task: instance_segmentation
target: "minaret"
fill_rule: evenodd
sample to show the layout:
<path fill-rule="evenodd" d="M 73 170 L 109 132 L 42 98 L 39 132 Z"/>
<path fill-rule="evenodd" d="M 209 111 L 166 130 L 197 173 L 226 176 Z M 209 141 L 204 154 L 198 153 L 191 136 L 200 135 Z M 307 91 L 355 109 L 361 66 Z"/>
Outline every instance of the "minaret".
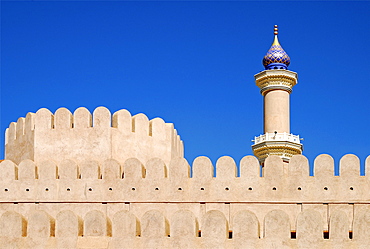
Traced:
<path fill-rule="evenodd" d="M 290 133 L 290 94 L 293 88 L 297 83 L 297 73 L 287 70 L 290 63 L 290 59 L 288 55 L 283 49 L 278 40 L 278 29 L 276 24 L 274 30 L 274 40 L 272 45 L 263 59 L 263 63 L 265 70 L 255 75 L 256 84 L 259 88 L 264 100 L 264 134 L 256 137 L 252 146 L 253 153 L 259 160 L 262 166 L 268 155 L 277 155 L 281 157 L 284 162 L 288 163 L 291 157 L 296 154 L 302 154 L 303 146 L 298 135 L 294 135 Z"/>

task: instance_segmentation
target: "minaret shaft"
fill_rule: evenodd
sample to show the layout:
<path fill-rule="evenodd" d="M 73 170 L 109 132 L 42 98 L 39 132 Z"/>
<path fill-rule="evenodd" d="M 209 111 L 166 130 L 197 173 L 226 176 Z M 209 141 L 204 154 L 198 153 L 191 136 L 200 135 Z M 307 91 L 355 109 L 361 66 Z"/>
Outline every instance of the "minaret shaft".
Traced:
<path fill-rule="evenodd" d="M 275 133 L 273 132 L 282 133 L 290 133 L 290 94 L 286 91 L 278 89 L 274 89 L 276 90 L 268 91 L 264 96 L 264 133 Z"/>

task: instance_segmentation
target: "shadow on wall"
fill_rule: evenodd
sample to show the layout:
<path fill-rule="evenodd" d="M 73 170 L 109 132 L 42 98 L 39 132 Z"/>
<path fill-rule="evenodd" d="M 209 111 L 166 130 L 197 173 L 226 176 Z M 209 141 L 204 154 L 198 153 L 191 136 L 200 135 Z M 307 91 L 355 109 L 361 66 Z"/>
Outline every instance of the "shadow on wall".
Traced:
<path fill-rule="evenodd" d="M 264 231 L 260 235 L 259 226 L 260 221 L 253 212 L 246 210 L 239 211 L 232 218 L 232 223 L 228 224 L 224 214 L 217 210 L 210 210 L 200 218 L 201 229 L 197 227 L 198 220 L 192 211 L 183 209 L 177 211 L 170 217 L 165 217 L 160 210 L 148 210 L 139 220 L 130 211 L 124 210 L 119 211 L 113 215 L 110 227 L 110 220 L 103 212 L 96 210 L 88 211 L 83 220 L 69 210 L 65 210 L 58 213 L 55 220 L 43 210 L 34 210 L 25 217 L 14 211 L 8 211 L 3 213 L 0 219 L 0 235 L 3 241 L 12 248 L 31 248 L 37 243 L 45 248 L 78 248 L 99 241 L 96 245 L 100 248 L 154 248 L 224 248 L 230 246 L 234 248 L 241 248 L 248 246 L 255 248 L 272 248 L 272 246 L 282 246 L 286 248 L 305 248 L 309 245 L 314 248 L 323 248 L 329 245 L 339 248 L 354 248 L 358 246 L 370 246 L 370 228 L 370 210 L 366 209 L 354 215 L 353 232 L 348 230 L 349 220 L 345 213 L 341 211 L 333 212 L 330 217 L 329 231 L 322 231 L 322 215 L 317 211 L 309 209 L 299 213 L 296 222 L 296 230 L 291 230 L 289 217 L 284 211 L 276 209 L 268 212 L 264 218 Z"/>

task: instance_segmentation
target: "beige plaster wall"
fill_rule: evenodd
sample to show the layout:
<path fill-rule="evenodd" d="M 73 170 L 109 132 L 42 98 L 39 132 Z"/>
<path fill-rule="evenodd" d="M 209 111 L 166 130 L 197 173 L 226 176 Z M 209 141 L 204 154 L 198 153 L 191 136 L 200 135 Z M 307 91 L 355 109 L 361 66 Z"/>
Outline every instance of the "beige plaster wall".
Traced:
<path fill-rule="evenodd" d="M 258 160 L 252 156 L 246 156 L 239 163 L 227 156 L 219 158 L 214 166 L 208 157 L 197 157 L 191 165 L 183 158 L 183 144 L 173 126 L 158 118 L 150 120 L 143 114 L 133 116 L 124 109 L 112 114 L 105 108 L 99 106 L 92 115 L 86 108 L 79 108 L 73 114 L 63 107 L 53 114 L 46 109 L 40 109 L 36 114 L 30 113 L 9 126 L 6 132 L 6 160 L 0 162 L 0 248 L 370 248 L 370 190 L 370 157 L 365 161 L 366 175 L 360 176 L 360 161 L 356 155 L 344 155 L 340 161 L 340 176 L 334 176 L 334 159 L 328 155 L 320 155 L 313 162 L 315 176 L 309 176 L 309 162 L 303 155 L 293 155 L 288 165 L 277 156 L 270 156 L 266 159 L 262 177 Z M 267 100 L 271 116 L 283 117 L 290 114 L 281 112 L 280 107 L 289 110 L 289 93 L 278 90 L 273 98 L 280 103 Z M 280 132 L 289 132 L 289 123 L 286 130 L 276 130 Z"/>
<path fill-rule="evenodd" d="M 309 166 L 308 161 L 303 155 L 294 155 L 287 168 L 278 156 L 270 156 L 265 160 L 263 177 L 260 176 L 260 167 L 256 158 L 249 156 L 244 157 L 240 162 L 238 167 L 232 158 L 226 156 L 219 159 L 214 167 L 208 157 L 199 157 L 195 159 L 191 168 L 193 173 L 190 178 L 190 166 L 184 158 L 174 158 L 169 165 L 159 158 L 153 158 L 145 162 L 132 158 L 123 161 L 112 159 L 108 159 L 101 162 L 90 159 L 79 162 L 69 159 L 62 161 L 58 164 L 53 161 L 48 160 L 37 163 L 28 159 L 16 164 L 9 160 L 4 160 L 0 165 L 0 202 L 27 202 L 31 201 L 58 202 L 108 202 L 124 200 L 128 202 L 204 202 L 237 203 L 241 202 L 280 203 L 366 203 L 370 201 L 370 185 L 369 175 L 359 176 L 360 163 L 358 158 L 354 155 L 345 155 L 340 161 L 340 176 L 334 176 L 334 159 L 328 155 L 319 155 L 314 162 L 314 176 L 308 176 Z M 241 176 L 237 177 L 238 168 Z M 213 177 L 215 169 L 217 177 Z M 369 166 L 369 160 L 365 163 Z"/>
<path fill-rule="evenodd" d="M 290 97 L 288 92 L 283 90 L 275 89 L 267 92 L 264 96 L 264 133 L 272 133 L 276 131 L 278 133 L 290 133 L 290 108 L 289 99 Z"/>
<path fill-rule="evenodd" d="M 225 215 L 221 206 L 198 213 L 199 209 L 191 207 L 196 203 L 175 203 L 167 205 L 146 204 L 143 209 L 138 205 L 121 203 L 57 204 L 18 203 L 1 205 L 0 215 L 0 232 L 1 248 L 368 248 L 370 244 L 369 238 L 370 224 L 367 218 L 370 214 L 370 208 L 366 207 L 359 207 L 353 218 L 353 230 L 347 230 L 350 221 L 345 212 L 338 210 L 333 211 L 328 220 L 324 219 L 318 210 L 312 209 L 307 209 L 295 212 L 295 216 L 289 215 L 290 210 L 281 205 L 269 209 L 258 215 L 254 210 L 258 210 L 259 206 L 239 207 L 237 211 Z M 323 224 L 328 224 L 329 229 L 324 234 Z"/>
<path fill-rule="evenodd" d="M 119 160 L 109 159 L 102 162 L 87 160 L 77 163 L 72 160 L 64 160 L 58 164 L 49 160 L 38 163 L 28 159 L 16 164 L 9 160 L 0 162 L 0 248 L 309 248 L 369 248 L 370 212 L 369 175 L 359 176 L 360 160 L 354 155 L 345 155 L 340 161 L 340 176 L 334 176 L 334 159 L 328 155 L 319 155 L 314 162 L 315 176 L 309 176 L 309 162 L 303 155 L 294 156 L 285 170 L 283 161 L 277 156 L 269 156 L 265 163 L 264 176 L 259 176 L 259 165 L 257 159 L 251 156 L 243 157 L 238 166 L 231 157 L 220 157 L 215 168 L 207 157 L 198 157 L 192 164 L 193 175 L 190 179 L 190 166 L 184 158 L 173 159 L 168 166 L 162 159 L 153 158 L 144 163 L 133 157 L 120 164 Z M 370 156 L 366 161 L 366 168 L 370 167 Z M 213 177 L 215 169 L 217 176 Z"/>
<path fill-rule="evenodd" d="M 53 114 L 45 108 L 38 110 L 36 114 L 30 113 L 24 118 L 18 119 L 17 123 L 11 123 L 6 132 L 5 158 L 18 163 L 25 159 L 30 159 L 38 163 L 47 160 L 52 160 L 58 163 L 64 160 L 71 158 L 77 162 L 81 162 L 87 159 L 94 160 L 101 162 L 107 159 L 114 158 L 122 162 L 131 157 L 135 157 L 142 161 L 146 161 L 154 157 L 159 157 L 168 164 L 172 158 L 183 157 L 183 143 L 173 125 L 158 118 L 150 120 L 143 114 L 132 115 L 126 110 L 120 110 L 112 115 L 106 107 L 99 107 L 91 114 L 86 108 L 80 107 L 73 114 L 65 108 L 60 108 Z"/>

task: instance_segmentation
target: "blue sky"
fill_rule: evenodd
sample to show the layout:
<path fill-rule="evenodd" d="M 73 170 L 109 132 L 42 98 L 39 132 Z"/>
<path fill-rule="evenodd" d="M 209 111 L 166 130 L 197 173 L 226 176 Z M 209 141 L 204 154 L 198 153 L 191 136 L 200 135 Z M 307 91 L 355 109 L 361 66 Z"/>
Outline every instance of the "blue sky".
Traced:
<path fill-rule="evenodd" d="M 315 157 L 323 152 L 332 155 L 337 165 L 341 156 L 350 153 L 358 155 L 362 164 L 370 153 L 370 71 L 369 48 L 370 2 L 322 1 L 296 2 L 292 1 L 184 1 L 180 2 L 106 1 L 1 1 L 1 127 L 0 158 L 4 153 L 4 132 L 10 123 L 45 106 L 53 112 L 60 107 L 66 107 L 72 111 L 83 105 L 92 111 L 99 106 L 106 106 L 112 113 L 120 109 L 128 109 L 132 115 L 142 112 L 150 118 L 161 117 L 167 122 L 173 122 L 185 144 L 185 156 L 191 164 L 196 156 L 207 155 L 214 163 L 220 156 L 230 155 L 238 162 L 243 156 L 252 154 L 251 140 L 262 132 L 262 98 L 252 76 L 263 69 L 261 61 L 273 41 L 273 24 L 279 24 L 279 41 L 291 58 L 289 69 L 298 73 L 299 80 L 291 96 L 291 132 L 304 138 L 304 154 L 312 164 Z"/>

